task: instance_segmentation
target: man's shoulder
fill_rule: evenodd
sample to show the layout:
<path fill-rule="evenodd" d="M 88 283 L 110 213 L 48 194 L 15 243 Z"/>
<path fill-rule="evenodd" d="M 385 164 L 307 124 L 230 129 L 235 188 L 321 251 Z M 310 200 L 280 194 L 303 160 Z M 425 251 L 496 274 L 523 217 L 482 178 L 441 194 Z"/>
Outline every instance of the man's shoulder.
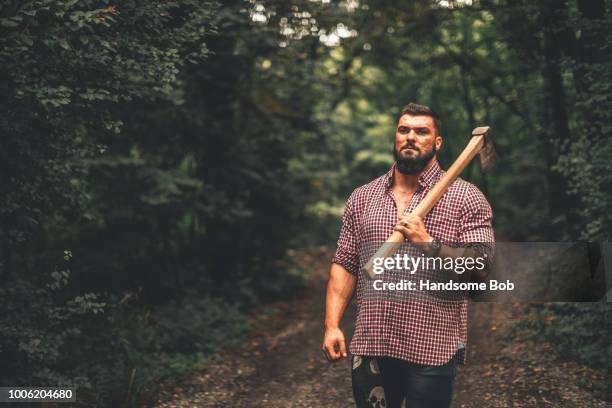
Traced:
<path fill-rule="evenodd" d="M 371 199 L 374 195 L 379 195 L 388 181 L 388 173 L 385 173 L 369 182 L 358 187 L 354 189 L 347 201 L 357 203 L 367 200 Z"/>
<path fill-rule="evenodd" d="M 468 194 L 482 194 L 479 188 L 474 184 L 468 181 L 467 181 L 460 177 L 459 177 L 449 186 L 449 191 L 454 191 L 463 193 Z"/>
<path fill-rule="evenodd" d="M 388 182 L 387 177 L 388 179 L 388 173 L 386 173 L 374 179 L 369 182 L 358 187 L 352 193 L 357 196 L 368 196 L 372 193 L 377 191 L 380 192 Z"/>
<path fill-rule="evenodd" d="M 453 200 L 460 202 L 462 207 L 473 207 L 490 206 L 488 201 L 480 189 L 474 184 L 459 177 L 451 184 L 447 192 Z"/>

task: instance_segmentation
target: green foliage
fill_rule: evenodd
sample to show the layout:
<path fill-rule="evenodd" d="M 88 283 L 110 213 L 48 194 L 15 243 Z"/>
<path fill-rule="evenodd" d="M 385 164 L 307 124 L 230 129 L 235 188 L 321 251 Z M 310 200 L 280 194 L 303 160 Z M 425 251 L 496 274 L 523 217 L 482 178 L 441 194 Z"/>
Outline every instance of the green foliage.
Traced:
<path fill-rule="evenodd" d="M 559 356 L 566 359 L 572 359 L 593 367 L 610 371 L 610 362 L 612 358 L 612 348 L 608 339 L 612 334 L 612 329 L 609 324 L 610 315 L 612 309 L 609 303 L 599 302 L 597 303 L 554 303 L 531 306 L 529 318 L 520 321 L 511 326 L 507 335 L 509 339 L 524 338 L 549 342 L 555 345 L 555 349 Z"/>
<path fill-rule="evenodd" d="M 154 310 L 151 317 L 151 322 L 139 333 L 125 333 L 132 338 L 137 350 L 148 352 L 178 353 L 187 354 L 199 352 L 207 355 L 217 350 L 222 346 L 235 344 L 246 327 L 244 316 L 240 313 L 236 305 L 232 305 L 222 300 L 208 297 L 201 298 L 190 296 L 186 296 L 177 301 L 172 301 Z"/>
<path fill-rule="evenodd" d="M 95 293 L 87 293 L 70 299 L 66 297 L 66 287 L 71 273 L 66 269 L 52 272 L 43 285 L 37 285 L 20 277 L 12 281 L 10 285 L 0 288 L 0 296 L 3 300 L 4 312 L 0 319 L 0 329 L 2 333 L 0 344 L 0 352 L 3 356 L 2 383 L 8 383 L 13 381 L 70 386 L 82 385 L 83 378 L 75 377 L 58 368 L 71 360 L 66 352 L 70 344 L 81 337 L 84 320 L 100 319 L 96 315 L 102 314 L 106 305 Z"/>
<path fill-rule="evenodd" d="M 122 2 L 118 5 L 103 1 L 8 1 L 0 4 L 0 107 L 3 113 L 0 123 L 0 238 L 0 275 L 3 279 L 1 302 L 6 313 L 2 314 L 2 378 L 4 383 L 75 385 L 94 390 L 98 396 L 89 402 L 108 400 L 99 396 L 118 389 L 104 386 L 123 379 L 119 355 L 91 367 L 86 366 L 104 347 L 93 340 L 98 332 L 114 331 L 101 315 L 107 298 L 94 293 L 102 287 L 84 283 L 83 252 L 77 252 L 70 284 L 67 288 L 67 271 L 53 271 L 51 284 L 40 271 L 49 269 L 57 252 L 70 240 L 79 240 L 76 233 L 84 222 L 100 223 L 107 221 L 94 209 L 89 161 L 103 157 L 111 141 L 117 141 L 129 118 L 129 108 L 134 105 L 180 103 L 177 74 L 189 63 L 201 63 L 208 53 L 203 38 L 213 32 L 212 18 L 217 4 L 207 1 L 167 2 Z M 172 198 L 184 190 L 192 191 L 197 185 L 183 176 L 161 170 L 153 171 L 152 194 L 147 197 L 151 206 L 172 205 Z M 98 346 L 89 350 L 91 354 L 68 351 L 89 342 Z"/>
<path fill-rule="evenodd" d="M 140 314 L 126 320 L 124 313 L 117 313 L 117 318 L 123 320 L 120 336 L 128 368 L 134 372 L 132 395 L 137 396 L 145 391 L 158 381 L 169 378 L 177 378 L 192 371 L 203 368 L 210 355 L 221 348 L 238 345 L 248 327 L 244 316 L 235 305 L 230 304 L 217 298 L 187 296 L 177 301 L 172 301 L 145 314 Z"/>
<path fill-rule="evenodd" d="M 106 137 L 119 132 L 123 124 L 120 115 L 127 103 L 149 101 L 173 96 L 178 71 L 188 61 L 201 60 L 207 53 L 203 38 L 211 29 L 212 2 L 192 1 L 179 3 L 156 1 L 143 6 L 136 2 L 123 2 L 119 7 L 104 1 L 8 1 L 0 6 L 2 18 L 0 26 L 0 70 L 2 75 L 0 107 L 4 113 L 0 123 L 0 132 L 5 135 L 0 142 L 2 194 L 0 225 L 5 236 L 13 242 L 21 242 L 45 219 L 55 216 L 69 217 L 70 211 L 87 200 L 81 187 L 70 182 L 84 178 L 84 174 L 75 161 L 85 156 L 96 156 Z"/>
<path fill-rule="evenodd" d="M 576 136 L 568 145 L 567 152 L 560 156 L 556 168 L 569 179 L 569 186 L 572 192 L 580 197 L 582 205 L 580 212 L 585 222 L 584 228 L 580 232 L 580 238 L 585 240 L 600 241 L 610 240 L 612 228 L 612 216 L 610 212 L 612 205 L 612 174 L 609 170 L 612 153 L 612 79 L 612 63 L 602 64 L 598 63 L 587 66 L 589 82 L 577 106 L 577 110 L 581 117 L 576 124 Z"/>

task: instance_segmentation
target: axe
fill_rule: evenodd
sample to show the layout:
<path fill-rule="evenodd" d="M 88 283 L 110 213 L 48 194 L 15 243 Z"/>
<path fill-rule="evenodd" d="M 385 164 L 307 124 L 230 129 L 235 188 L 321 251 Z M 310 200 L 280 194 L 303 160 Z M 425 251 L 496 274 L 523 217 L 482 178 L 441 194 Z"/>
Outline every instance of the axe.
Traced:
<path fill-rule="evenodd" d="M 463 151 L 456 160 L 411 213 L 417 215 L 423 219 L 444 194 L 452 183 L 460 174 L 475 156 L 479 153 L 481 166 L 482 170 L 487 170 L 494 165 L 496 156 L 491 134 L 490 127 L 489 126 L 478 127 L 473 130 L 471 139 Z M 386 258 L 394 254 L 404 241 L 404 237 L 402 233 L 394 231 L 386 241 L 366 264 L 364 268 L 368 277 L 373 279 L 375 275 L 373 271 L 374 258 Z"/>

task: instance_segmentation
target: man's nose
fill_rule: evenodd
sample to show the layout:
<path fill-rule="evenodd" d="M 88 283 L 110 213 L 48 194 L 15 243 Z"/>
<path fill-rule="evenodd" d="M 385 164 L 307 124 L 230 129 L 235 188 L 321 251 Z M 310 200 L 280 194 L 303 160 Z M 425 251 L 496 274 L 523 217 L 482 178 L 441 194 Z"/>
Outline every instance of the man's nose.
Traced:
<path fill-rule="evenodd" d="M 407 135 L 407 139 L 410 140 L 415 140 L 416 138 L 416 134 L 414 130 L 415 129 L 410 129 Z"/>

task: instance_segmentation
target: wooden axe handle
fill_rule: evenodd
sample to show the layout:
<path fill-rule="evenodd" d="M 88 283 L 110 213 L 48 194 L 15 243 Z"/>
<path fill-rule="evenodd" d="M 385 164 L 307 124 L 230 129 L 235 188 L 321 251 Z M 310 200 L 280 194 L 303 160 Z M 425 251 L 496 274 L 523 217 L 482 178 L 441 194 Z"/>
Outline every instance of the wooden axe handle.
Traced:
<path fill-rule="evenodd" d="M 484 145 L 485 141 L 485 135 L 488 130 L 488 127 L 479 134 L 475 134 L 470 140 L 468 144 L 460 155 L 440 179 L 411 213 L 424 218 L 443 195 L 451 184 L 460 174 L 470 162 L 480 151 Z M 364 267 L 367 274 L 370 278 L 374 278 L 373 263 L 375 258 L 387 258 L 396 252 L 399 247 L 404 241 L 404 237 L 402 233 L 394 231 L 383 245 L 379 249 Z"/>

